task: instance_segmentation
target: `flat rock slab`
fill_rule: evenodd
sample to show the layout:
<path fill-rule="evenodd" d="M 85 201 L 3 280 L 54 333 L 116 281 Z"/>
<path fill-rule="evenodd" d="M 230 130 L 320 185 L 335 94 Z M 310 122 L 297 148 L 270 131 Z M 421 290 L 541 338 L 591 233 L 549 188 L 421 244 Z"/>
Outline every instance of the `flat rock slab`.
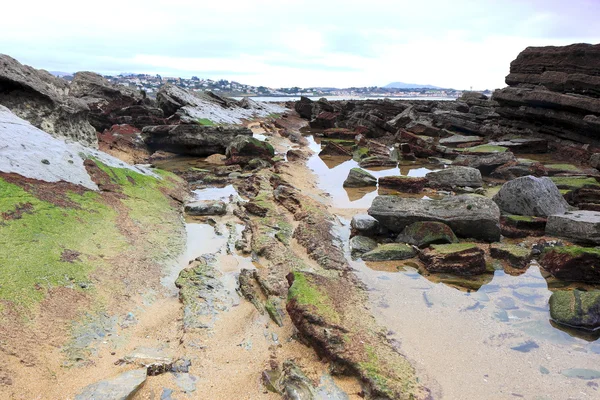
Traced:
<path fill-rule="evenodd" d="M 594 211 L 573 211 L 560 215 L 553 215 L 549 217 L 546 227 L 546 234 L 550 236 L 556 236 L 565 238 L 577 242 L 600 245 L 600 212 Z"/>
<path fill-rule="evenodd" d="M 412 199 L 395 196 L 379 196 L 375 198 L 368 213 L 379 221 L 380 225 L 394 232 L 399 233 L 403 231 L 405 227 L 416 222 L 425 221 L 433 221 L 445 223 L 459 236 L 483 240 L 491 242 L 500 240 L 500 227 L 499 223 L 500 211 L 497 205 L 490 199 L 475 195 L 460 195 L 437 200 Z"/>
<path fill-rule="evenodd" d="M 551 179 L 545 177 L 539 178 L 532 176 L 526 176 L 515 179 L 504 184 L 500 190 L 493 198 L 500 208 L 507 213 L 528 216 L 546 217 L 550 215 L 559 214 L 564 214 L 569 208 L 568 204 L 561 194 L 557 187 Z"/>
<path fill-rule="evenodd" d="M 380 261 L 403 260 L 411 258 L 416 255 L 416 250 L 411 246 L 406 244 L 400 243 L 392 243 L 390 244 L 383 244 L 372 250 L 367 253 L 363 254 L 362 259 L 365 261 Z"/>
<path fill-rule="evenodd" d="M 431 186 L 438 188 L 469 187 L 478 188 L 483 186 L 483 182 L 481 172 L 475 168 L 459 166 L 454 166 L 442 170 L 428 173 L 426 176 Z"/>
<path fill-rule="evenodd" d="M 188 215 L 197 216 L 226 215 L 227 211 L 227 204 L 222 201 L 201 200 L 197 201 L 191 202 L 185 205 L 185 211 Z"/>
<path fill-rule="evenodd" d="M 83 389 L 83 391 L 75 397 L 75 400 L 125 400 L 130 399 L 132 395 L 136 392 L 145 381 L 147 376 L 146 369 L 138 369 L 123 373 L 114 378 L 101 381 L 90 385 Z"/>

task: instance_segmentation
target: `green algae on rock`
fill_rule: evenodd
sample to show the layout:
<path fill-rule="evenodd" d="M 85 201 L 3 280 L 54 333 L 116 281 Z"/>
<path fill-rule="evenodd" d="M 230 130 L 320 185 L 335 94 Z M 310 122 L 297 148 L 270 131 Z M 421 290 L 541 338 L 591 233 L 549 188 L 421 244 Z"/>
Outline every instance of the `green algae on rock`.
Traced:
<path fill-rule="evenodd" d="M 484 273 L 486 270 L 486 264 L 483 250 L 473 243 L 456 243 L 450 244 L 433 245 L 420 254 L 420 258 L 424 263 L 427 270 L 431 272 L 441 272 L 452 273 L 458 275 L 475 275 Z"/>
<path fill-rule="evenodd" d="M 600 328 L 600 290 L 596 290 L 585 292 L 577 290 L 571 291 L 558 291 L 553 293 L 549 301 L 551 317 L 555 322 L 569 326 L 590 329 L 595 329 Z"/>
<path fill-rule="evenodd" d="M 376 248 L 362 255 L 362 259 L 365 261 L 380 261 L 403 260 L 411 258 L 416 255 L 416 250 L 412 246 L 402 243 L 392 243 L 388 244 L 384 244 L 380 245 Z"/>
<path fill-rule="evenodd" d="M 540 266 L 557 278 L 570 281 L 595 282 L 600 282 L 600 249 L 577 246 L 562 246 L 558 247 L 551 247 L 545 249 L 540 260 Z"/>
<path fill-rule="evenodd" d="M 501 243 L 495 243 L 490 246 L 490 255 L 495 258 L 508 261 L 513 267 L 518 268 L 524 268 L 528 265 L 531 255 L 531 251 L 527 248 L 516 245 Z"/>
<path fill-rule="evenodd" d="M 401 234 L 397 235 L 396 242 L 407 243 L 422 248 L 432 244 L 458 243 L 458 239 L 450 227 L 444 223 L 431 221 L 424 221 L 420 222 L 416 222 L 406 227 Z"/>

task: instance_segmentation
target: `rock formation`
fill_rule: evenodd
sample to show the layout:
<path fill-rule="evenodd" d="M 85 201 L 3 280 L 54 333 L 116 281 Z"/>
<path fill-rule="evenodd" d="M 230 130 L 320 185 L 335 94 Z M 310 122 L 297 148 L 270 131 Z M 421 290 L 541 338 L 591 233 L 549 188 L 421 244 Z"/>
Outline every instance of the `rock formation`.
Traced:
<path fill-rule="evenodd" d="M 0 104 L 5 106 L 18 116 L 28 121 L 33 125 L 58 138 L 65 138 L 80 142 L 85 145 L 97 146 L 96 131 L 88 121 L 89 109 L 85 102 L 69 95 L 69 85 L 67 81 L 56 77 L 44 70 L 38 70 L 20 63 L 9 56 L 0 54 Z"/>

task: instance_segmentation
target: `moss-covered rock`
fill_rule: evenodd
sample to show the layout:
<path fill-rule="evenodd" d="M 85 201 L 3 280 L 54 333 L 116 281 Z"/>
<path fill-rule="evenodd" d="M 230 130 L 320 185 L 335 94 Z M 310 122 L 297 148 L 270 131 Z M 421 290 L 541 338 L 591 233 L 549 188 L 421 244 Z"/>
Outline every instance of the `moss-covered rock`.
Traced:
<path fill-rule="evenodd" d="M 368 237 L 363 236 L 355 236 L 350 239 L 350 248 L 352 256 L 355 257 L 371 251 L 375 249 L 378 245 L 376 241 Z"/>
<path fill-rule="evenodd" d="M 396 242 L 412 244 L 421 248 L 425 247 L 431 244 L 442 244 L 457 243 L 458 239 L 450 227 L 444 223 L 431 221 L 423 221 L 414 223 L 406 227 L 402 233 L 396 238 Z"/>
<path fill-rule="evenodd" d="M 360 187 L 377 186 L 377 179 L 366 171 L 360 168 L 351 169 L 347 178 L 342 185 L 345 187 Z"/>
<path fill-rule="evenodd" d="M 441 272 L 452 273 L 458 275 L 472 275 L 481 274 L 486 271 L 486 264 L 483 250 L 473 243 L 456 243 L 450 244 L 432 245 L 431 248 L 427 249 L 420 254 L 420 259 L 424 262 L 426 269 L 430 272 Z"/>
<path fill-rule="evenodd" d="M 600 328 L 600 290 L 585 292 L 577 290 L 571 291 L 558 291 L 553 293 L 549 301 L 551 318 L 557 323 L 575 327 L 590 329 Z"/>
<path fill-rule="evenodd" d="M 595 188 L 600 187 L 600 184 L 595 178 L 582 176 L 554 176 L 550 178 L 556 185 L 559 189 L 572 190 L 583 188 Z"/>
<path fill-rule="evenodd" d="M 600 249 L 577 246 L 564 246 L 560 247 L 550 247 L 545 249 L 540 260 L 540 265 L 554 276 L 559 279 L 571 281 L 594 282 L 600 282 Z"/>
<path fill-rule="evenodd" d="M 527 248 L 515 245 L 510 244 L 498 243 L 490 245 L 490 255 L 495 258 L 508 261 L 513 267 L 518 268 L 525 268 L 529 263 L 531 256 L 531 251 Z"/>
<path fill-rule="evenodd" d="M 412 246 L 402 243 L 392 243 L 390 244 L 384 244 L 379 246 L 373 250 L 366 253 L 361 256 L 364 261 L 380 261 L 403 260 L 411 258 L 416 255 L 416 250 Z"/>

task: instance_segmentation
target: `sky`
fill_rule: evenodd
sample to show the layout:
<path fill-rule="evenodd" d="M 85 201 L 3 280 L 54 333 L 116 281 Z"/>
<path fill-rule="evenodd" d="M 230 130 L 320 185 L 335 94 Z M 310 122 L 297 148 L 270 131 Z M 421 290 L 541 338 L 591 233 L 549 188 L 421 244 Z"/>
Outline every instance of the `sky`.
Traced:
<path fill-rule="evenodd" d="M 527 46 L 564 45 L 574 43 L 600 43 L 600 0 L 343 0 L 247 0 L 243 1 L 223 0 L 103 0 L 92 2 L 69 0 L 20 0 L 3 3 L 0 27 L 0 53 L 8 54 L 25 64 L 51 71 L 73 72 L 87 70 L 108 74 L 128 72 L 232 80 L 247 84 L 274 87 L 318 87 L 382 86 L 395 81 L 434 85 L 447 88 L 484 90 L 504 87 L 511 61 Z"/>

